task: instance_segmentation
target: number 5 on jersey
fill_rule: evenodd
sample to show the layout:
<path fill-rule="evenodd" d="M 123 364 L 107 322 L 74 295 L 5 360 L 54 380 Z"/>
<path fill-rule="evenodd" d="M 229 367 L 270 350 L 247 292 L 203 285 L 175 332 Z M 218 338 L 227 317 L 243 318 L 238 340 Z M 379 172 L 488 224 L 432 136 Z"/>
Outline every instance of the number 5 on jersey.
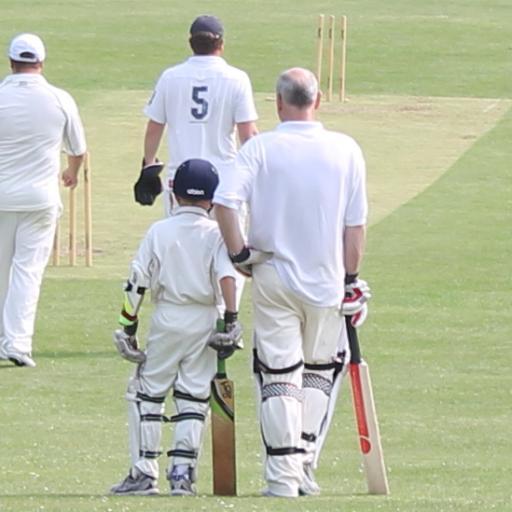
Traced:
<path fill-rule="evenodd" d="M 192 102 L 191 113 L 193 120 L 198 121 L 205 121 L 209 113 L 208 92 L 208 86 L 194 86 L 192 89 Z"/>

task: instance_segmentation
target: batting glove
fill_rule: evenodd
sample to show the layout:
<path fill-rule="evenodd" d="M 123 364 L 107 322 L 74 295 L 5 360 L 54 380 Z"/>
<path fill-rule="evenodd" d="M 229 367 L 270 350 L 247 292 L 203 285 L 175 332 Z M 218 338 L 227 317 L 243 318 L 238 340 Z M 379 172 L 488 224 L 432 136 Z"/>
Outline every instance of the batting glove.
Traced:
<path fill-rule="evenodd" d="M 225 359 L 231 356 L 235 351 L 244 348 L 242 337 L 243 329 L 237 318 L 238 314 L 235 312 L 226 311 L 224 315 L 224 325 L 223 329 L 212 334 L 208 341 L 208 345 L 218 352 L 219 359 Z"/>
<path fill-rule="evenodd" d="M 135 201 L 142 205 L 152 205 L 157 197 L 162 191 L 162 184 L 159 176 L 164 166 L 164 164 L 158 161 L 151 165 L 146 166 L 144 160 L 143 161 L 140 175 L 134 186 L 134 191 Z"/>
<path fill-rule="evenodd" d="M 345 279 L 345 296 L 341 306 L 341 314 L 345 316 L 351 317 L 351 322 L 354 327 L 359 327 L 363 324 L 367 317 L 368 311 L 367 303 L 370 299 L 372 295 L 369 287 L 366 281 L 357 278 L 357 274 L 348 274 Z"/>
<path fill-rule="evenodd" d="M 237 254 L 229 256 L 236 270 L 246 277 L 252 277 L 252 269 L 253 265 L 263 263 L 270 259 L 273 255 L 272 253 L 261 251 L 244 246 L 242 250 Z"/>
<path fill-rule="evenodd" d="M 131 362 L 139 364 L 144 362 L 146 359 L 145 353 L 139 350 L 137 338 L 135 335 L 129 335 L 121 329 L 117 329 L 114 333 L 113 338 L 114 344 L 120 355 L 125 359 Z"/>

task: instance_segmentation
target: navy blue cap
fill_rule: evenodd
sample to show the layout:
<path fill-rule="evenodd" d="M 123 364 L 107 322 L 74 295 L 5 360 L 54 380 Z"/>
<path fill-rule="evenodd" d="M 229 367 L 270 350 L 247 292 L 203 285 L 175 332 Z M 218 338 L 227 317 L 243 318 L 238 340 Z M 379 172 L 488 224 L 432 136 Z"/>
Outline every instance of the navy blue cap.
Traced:
<path fill-rule="evenodd" d="M 196 18 L 192 24 L 190 28 L 190 36 L 199 33 L 210 33 L 218 37 L 223 37 L 224 31 L 223 25 L 219 18 L 209 15 L 203 15 Z"/>
<path fill-rule="evenodd" d="M 219 183 L 219 179 L 217 170 L 209 161 L 201 159 L 190 159 L 180 164 L 176 171 L 173 182 L 173 190 L 175 195 L 183 198 L 200 200 L 204 199 L 211 200 Z"/>

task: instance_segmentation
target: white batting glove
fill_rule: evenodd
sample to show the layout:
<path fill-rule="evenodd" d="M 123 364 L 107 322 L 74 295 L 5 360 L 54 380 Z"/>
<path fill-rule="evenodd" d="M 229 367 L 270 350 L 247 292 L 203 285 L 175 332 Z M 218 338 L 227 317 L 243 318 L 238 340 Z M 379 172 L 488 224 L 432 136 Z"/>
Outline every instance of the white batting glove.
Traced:
<path fill-rule="evenodd" d="M 370 299 L 372 297 L 370 289 L 366 281 L 357 278 L 357 276 L 352 276 L 352 280 L 349 276 L 345 285 L 345 296 L 341 306 L 341 313 L 342 315 L 351 317 L 351 322 L 354 327 L 360 327 L 366 319 L 368 312 L 368 308 L 367 303 Z"/>
<path fill-rule="evenodd" d="M 243 329 L 241 324 L 237 319 L 237 313 L 225 312 L 225 319 L 229 317 L 229 321 L 225 320 L 224 323 L 224 328 L 221 332 L 217 331 L 211 335 L 208 341 L 209 346 L 218 352 L 218 357 L 221 359 L 225 359 L 231 356 L 235 350 L 243 349 L 243 338 L 242 340 Z"/>
<path fill-rule="evenodd" d="M 113 338 L 114 344 L 120 355 L 125 359 L 131 362 L 139 364 L 144 362 L 146 359 L 145 353 L 139 349 L 137 339 L 135 335 L 129 335 L 121 329 L 117 329 L 114 333 Z"/>

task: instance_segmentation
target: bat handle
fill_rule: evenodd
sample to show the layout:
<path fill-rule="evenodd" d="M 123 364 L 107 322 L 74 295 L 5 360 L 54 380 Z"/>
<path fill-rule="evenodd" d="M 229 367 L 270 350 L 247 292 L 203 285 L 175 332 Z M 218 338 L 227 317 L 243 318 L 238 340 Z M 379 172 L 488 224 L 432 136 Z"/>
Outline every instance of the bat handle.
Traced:
<path fill-rule="evenodd" d="M 345 322 L 346 326 L 349 345 L 351 353 L 351 357 L 350 362 L 353 364 L 360 364 L 362 360 L 360 347 L 356 328 L 352 325 L 351 321 L 352 317 L 350 316 L 345 316 Z"/>
<path fill-rule="evenodd" d="M 225 359 L 220 359 L 222 358 L 217 357 L 217 377 L 220 378 L 226 378 L 226 363 Z M 223 319 L 219 318 L 216 323 L 216 328 L 217 332 L 224 332 L 225 328 L 225 323 Z"/>
<path fill-rule="evenodd" d="M 226 378 L 227 374 L 226 373 L 226 363 L 225 359 L 220 359 L 218 356 L 217 361 L 217 377 L 220 378 Z"/>

